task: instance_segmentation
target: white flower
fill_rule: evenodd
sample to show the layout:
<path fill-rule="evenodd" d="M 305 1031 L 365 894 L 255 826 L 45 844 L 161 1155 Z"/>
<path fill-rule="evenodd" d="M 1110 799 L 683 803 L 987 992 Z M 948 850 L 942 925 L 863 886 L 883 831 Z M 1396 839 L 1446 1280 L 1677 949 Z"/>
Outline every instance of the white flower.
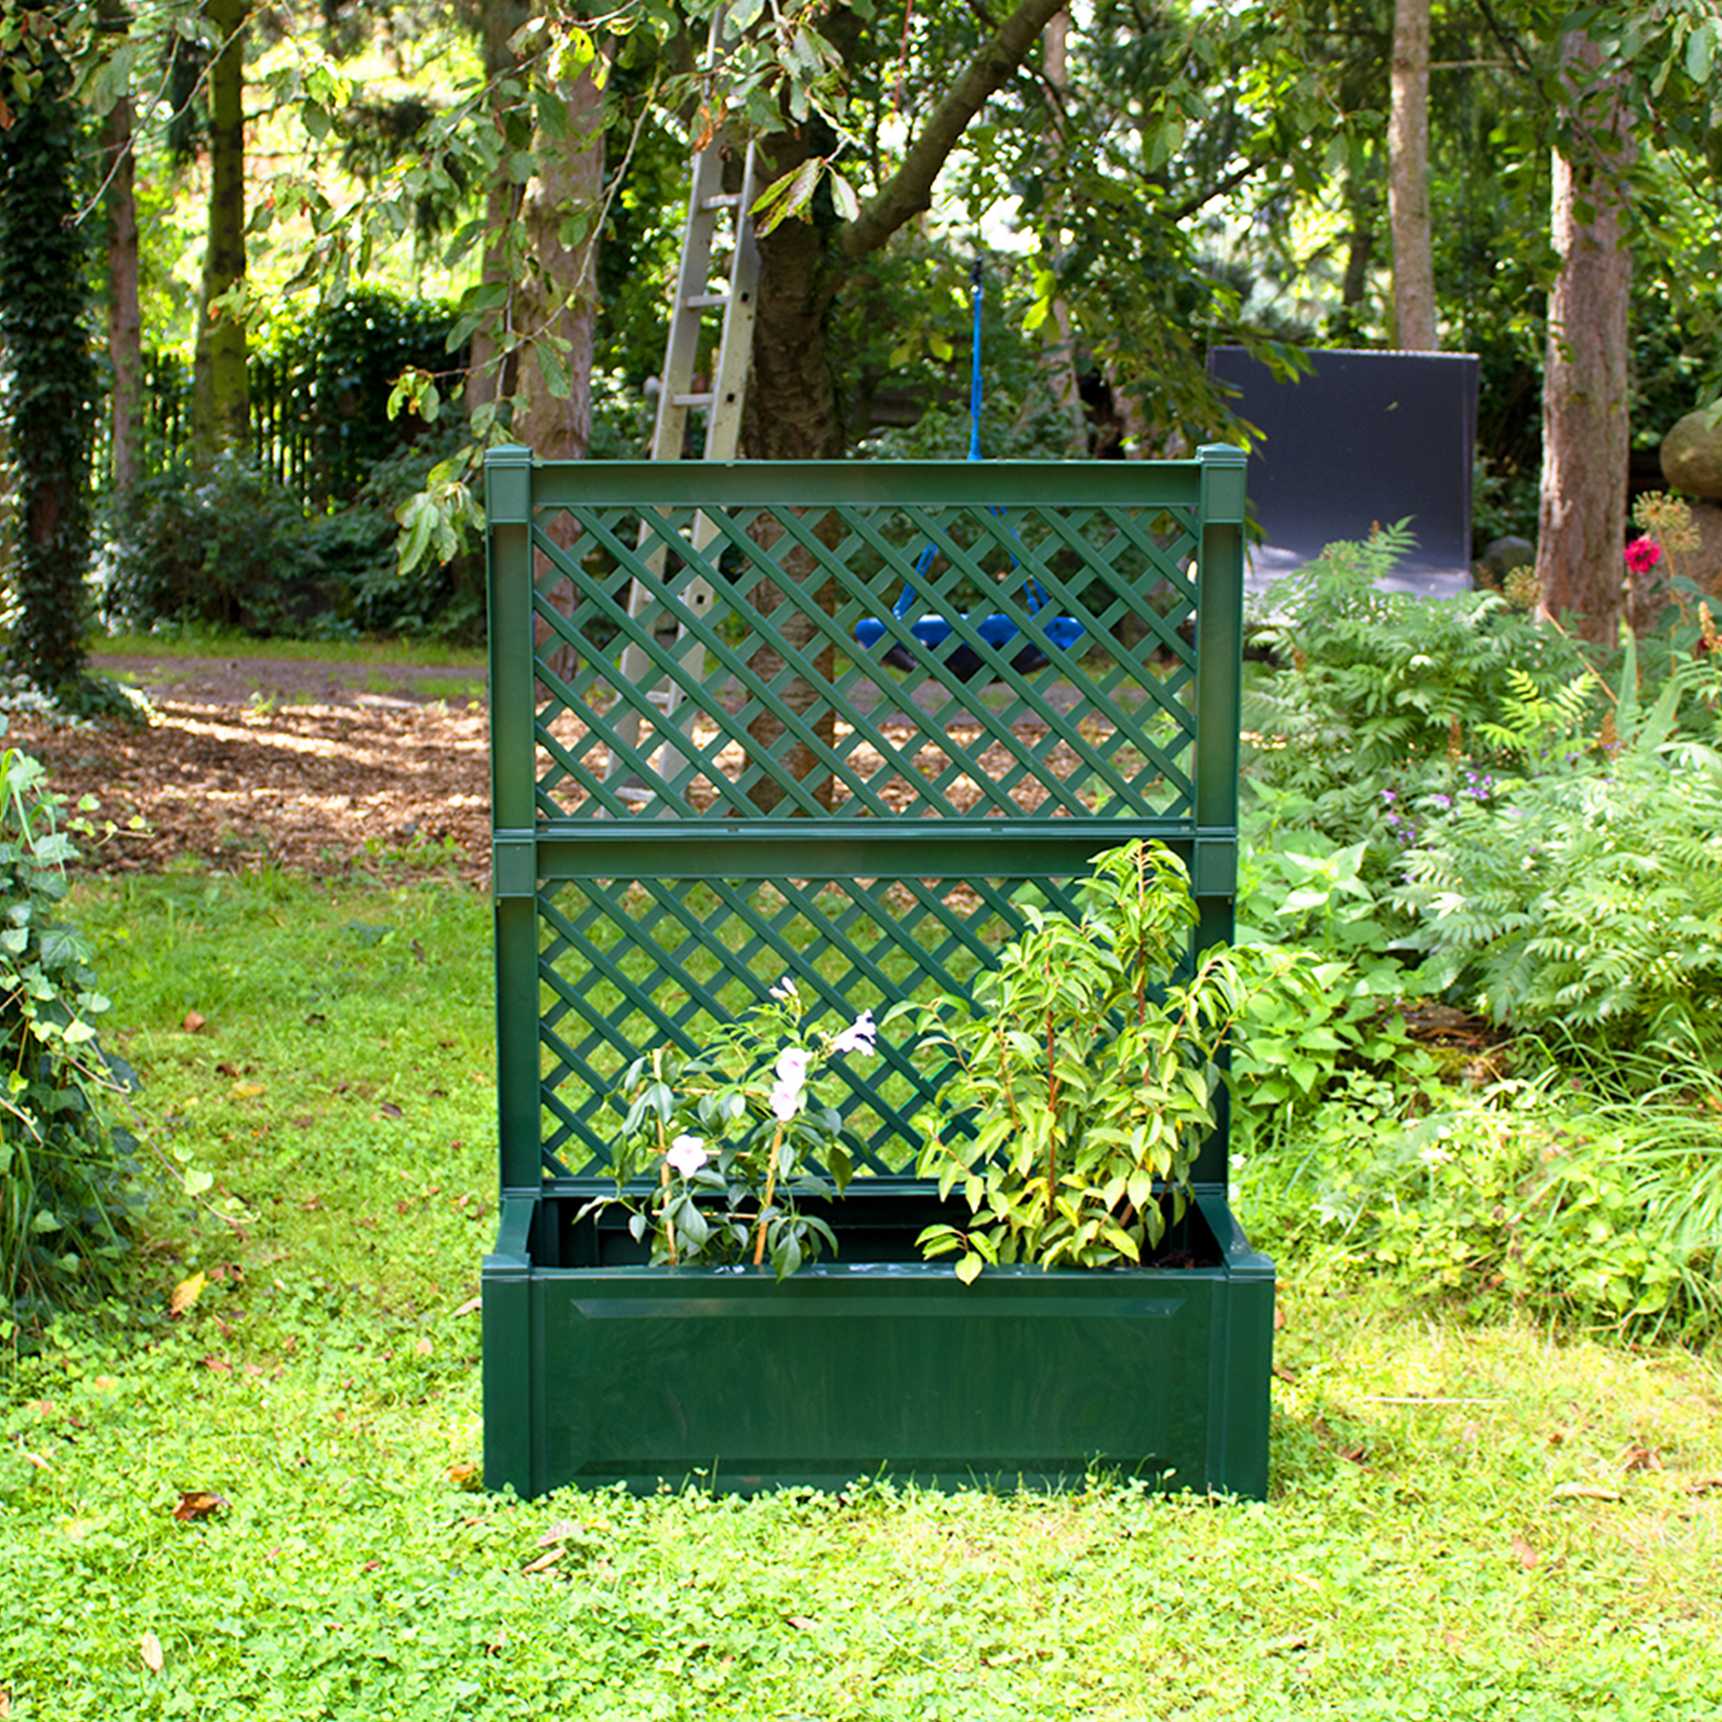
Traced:
<path fill-rule="evenodd" d="M 781 1052 L 776 1061 L 775 1074 L 779 1083 L 799 1088 L 805 1086 L 807 1069 L 812 1056 L 807 1050 L 791 1047 Z"/>
<path fill-rule="evenodd" d="M 691 1177 L 705 1165 L 710 1157 L 701 1138 L 684 1133 L 674 1139 L 665 1157 L 671 1167 L 683 1177 Z"/>
<path fill-rule="evenodd" d="M 787 1123 L 798 1114 L 805 1092 L 804 1085 L 780 1082 L 771 1089 L 770 1102 L 773 1113 L 779 1122 Z"/>
<path fill-rule="evenodd" d="M 792 976 L 785 975 L 777 984 L 768 989 L 771 998 L 780 1002 L 786 1002 L 799 997 L 797 986 Z"/>
<path fill-rule="evenodd" d="M 877 1029 L 871 1010 L 863 1010 L 849 1027 L 838 1034 L 832 1040 L 830 1050 L 833 1054 L 844 1053 L 860 1053 L 871 1056 L 877 1049 Z"/>

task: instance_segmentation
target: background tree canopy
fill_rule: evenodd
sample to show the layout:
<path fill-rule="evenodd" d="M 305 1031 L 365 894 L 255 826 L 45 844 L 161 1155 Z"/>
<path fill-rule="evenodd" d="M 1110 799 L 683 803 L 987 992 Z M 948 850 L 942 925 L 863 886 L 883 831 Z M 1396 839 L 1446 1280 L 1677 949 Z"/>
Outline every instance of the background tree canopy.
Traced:
<path fill-rule="evenodd" d="M 316 516 L 354 507 L 373 461 L 393 462 L 363 500 L 399 518 L 405 571 L 452 563 L 451 604 L 475 511 L 470 481 L 485 443 L 515 437 L 553 456 L 644 451 L 694 149 L 761 148 L 763 278 L 743 453 L 757 457 L 961 452 L 967 263 L 989 259 L 989 453 L 1053 456 L 1175 454 L 1210 436 L 1250 437 L 1205 374 L 1207 347 L 1236 341 L 1291 374 L 1301 345 L 1442 346 L 1482 357 L 1478 542 L 1541 525 L 1549 600 L 1608 632 L 1619 583 L 1597 546 L 1620 536 L 1631 469 L 1648 482 L 1663 433 L 1722 391 L 1716 222 L 1707 182 L 1722 153 L 1713 74 L 1722 32 L 1716 0 L 1569 6 L 1534 0 L 1110 0 L 953 6 L 741 0 L 712 28 L 712 0 L 629 0 L 599 20 L 558 4 L 351 0 L 260 8 L 235 0 L 34 6 L 0 0 L 0 117 L 10 157 L 62 186 L 27 194 L 64 203 L 89 294 L 80 313 L 111 398 L 91 456 L 123 522 L 138 482 L 240 449 Z M 354 296 L 381 291 L 404 309 L 341 380 L 319 361 L 284 367 L 288 328 L 337 327 Z M 366 611 L 343 578 L 321 600 L 276 605 L 301 625 L 360 626 Z M 13 378 L 72 375 L 72 354 L 51 362 L 15 316 L 7 343 Z M 16 312 L 40 222 L 15 223 L 0 289 Z M 1551 290 L 1572 325 L 1620 335 L 1582 353 L 1548 321 Z M 62 113 L 79 148 L 55 155 L 44 108 Z M 440 351 L 413 350 L 414 332 L 436 326 Z M 1607 396 L 1601 420 L 1560 408 Z M 30 390 L 8 390 L 15 422 Z"/>

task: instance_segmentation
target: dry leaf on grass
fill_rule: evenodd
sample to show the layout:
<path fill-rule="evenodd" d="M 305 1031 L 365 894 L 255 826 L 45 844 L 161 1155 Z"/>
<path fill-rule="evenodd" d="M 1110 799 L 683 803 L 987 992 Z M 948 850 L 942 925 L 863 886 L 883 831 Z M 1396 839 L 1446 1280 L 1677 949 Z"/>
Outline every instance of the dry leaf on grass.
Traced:
<path fill-rule="evenodd" d="M 798 1615 L 788 1615 L 783 1617 L 786 1624 L 799 1631 L 812 1631 L 817 1629 L 817 1622 L 809 1617 Z"/>
<path fill-rule="evenodd" d="M 415 1342 L 415 1350 L 419 1356 L 428 1356 L 432 1354 L 433 1348 L 433 1343 L 429 1336 L 422 1336 Z"/>
<path fill-rule="evenodd" d="M 230 1504 L 226 1498 L 216 1492 L 204 1490 L 183 1491 L 172 1512 L 173 1519 L 182 1522 L 195 1522 L 204 1520 L 226 1509 Z"/>
<path fill-rule="evenodd" d="M 447 1466 L 446 1477 L 449 1482 L 461 1488 L 477 1488 L 479 1467 L 474 1462 L 457 1462 Z"/>
<path fill-rule="evenodd" d="M 195 1010 L 191 1010 L 186 1015 L 182 1023 L 183 1032 L 190 1034 L 200 1033 L 205 1027 L 207 1020 L 202 1014 Z"/>
<path fill-rule="evenodd" d="M 483 1301 L 481 1296 L 475 1296 L 466 1301 L 453 1312 L 454 1316 L 458 1318 L 479 1312 L 482 1308 Z"/>
<path fill-rule="evenodd" d="M 185 1315 L 198 1301 L 206 1285 L 207 1275 L 202 1271 L 198 1271 L 177 1284 L 170 1297 L 169 1314 L 171 1318 L 177 1319 Z"/>
<path fill-rule="evenodd" d="M 392 1119 L 397 1119 L 403 1117 L 403 1109 L 395 1103 L 384 1101 L 379 1104 L 379 1111 L 382 1115 Z"/>
<path fill-rule="evenodd" d="M 567 1549 L 559 1546 L 542 1555 L 525 1565 L 522 1570 L 523 1575 L 531 1575 L 548 1571 L 564 1558 Z"/>
<path fill-rule="evenodd" d="M 1534 1571 L 1540 1563 L 1540 1552 L 1523 1537 L 1514 1537 L 1512 1544 L 1513 1552 L 1522 1568 L 1528 1572 Z"/>
<path fill-rule="evenodd" d="M 537 1546 L 542 1549 L 565 1541 L 580 1534 L 580 1526 L 572 1520 L 562 1520 L 552 1524 L 540 1538 Z"/>
<path fill-rule="evenodd" d="M 146 1631 L 141 1637 L 139 1643 L 139 1656 L 145 1667 L 153 1674 L 160 1674 L 164 1666 L 164 1653 L 158 1637 L 153 1631 Z"/>

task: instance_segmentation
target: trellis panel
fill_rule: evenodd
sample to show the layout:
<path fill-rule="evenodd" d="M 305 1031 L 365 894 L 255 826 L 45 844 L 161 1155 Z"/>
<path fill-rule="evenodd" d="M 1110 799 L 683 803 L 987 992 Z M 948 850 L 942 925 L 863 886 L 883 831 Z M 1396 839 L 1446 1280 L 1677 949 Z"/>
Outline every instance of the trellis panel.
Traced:
<path fill-rule="evenodd" d="M 736 1015 L 792 973 L 823 1022 L 968 982 L 1020 925 L 1025 900 L 1063 907 L 1092 855 L 1133 835 L 1166 839 L 1189 859 L 1201 907 L 1200 943 L 1228 935 L 1235 862 L 1243 454 L 1211 447 L 1187 463 L 536 464 L 525 449 L 495 449 L 487 459 L 503 1184 L 514 1191 L 582 1181 L 600 1172 L 617 1120 L 611 1085 L 628 1060 L 660 1044 L 697 1048 L 716 1020 Z M 864 1176 L 909 1182 L 916 1147 L 912 1119 L 938 1082 L 891 1048 L 843 1073 L 845 1122 Z M 1203 1153 L 1198 1180 L 1224 1185 L 1224 1134 Z M 912 624 L 926 614 L 948 619 L 949 637 L 928 645 Z M 867 617 L 882 623 L 885 641 L 864 649 L 855 629 Z M 650 666 L 643 681 L 622 673 L 626 648 Z M 693 549 L 700 517 L 713 529 L 704 552 Z M 983 614 L 1015 626 L 1002 645 Z"/>

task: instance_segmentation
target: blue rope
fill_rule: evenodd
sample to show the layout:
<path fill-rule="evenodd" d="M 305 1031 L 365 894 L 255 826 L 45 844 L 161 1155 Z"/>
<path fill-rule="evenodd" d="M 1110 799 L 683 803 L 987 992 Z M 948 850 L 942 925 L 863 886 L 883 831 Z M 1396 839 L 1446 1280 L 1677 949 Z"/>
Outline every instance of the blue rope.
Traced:
<path fill-rule="evenodd" d="M 971 267 L 971 292 L 972 314 L 970 410 L 971 432 L 967 458 L 971 461 L 982 461 L 981 426 L 984 397 L 982 366 L 982 338 L 984 295 L 984 271 L 981 259 L 976 257 Z M 1046 596 L 1031 576 L 1024 581 L 1024 602 L 1030 614 L 1037 613 L 1046 602 Z M 899 619 L 907 618 L 914 606 L 917 588 L 907 582 L 893 606 L 893 614 Z M 917 578 L 925 580 L 937 557 L 936 545 L 929 541 L 921 550 L 914 565 Z M 991 511 L 1001 518 L 1005 512 L 1002 506 L 994 505 Z"/>

